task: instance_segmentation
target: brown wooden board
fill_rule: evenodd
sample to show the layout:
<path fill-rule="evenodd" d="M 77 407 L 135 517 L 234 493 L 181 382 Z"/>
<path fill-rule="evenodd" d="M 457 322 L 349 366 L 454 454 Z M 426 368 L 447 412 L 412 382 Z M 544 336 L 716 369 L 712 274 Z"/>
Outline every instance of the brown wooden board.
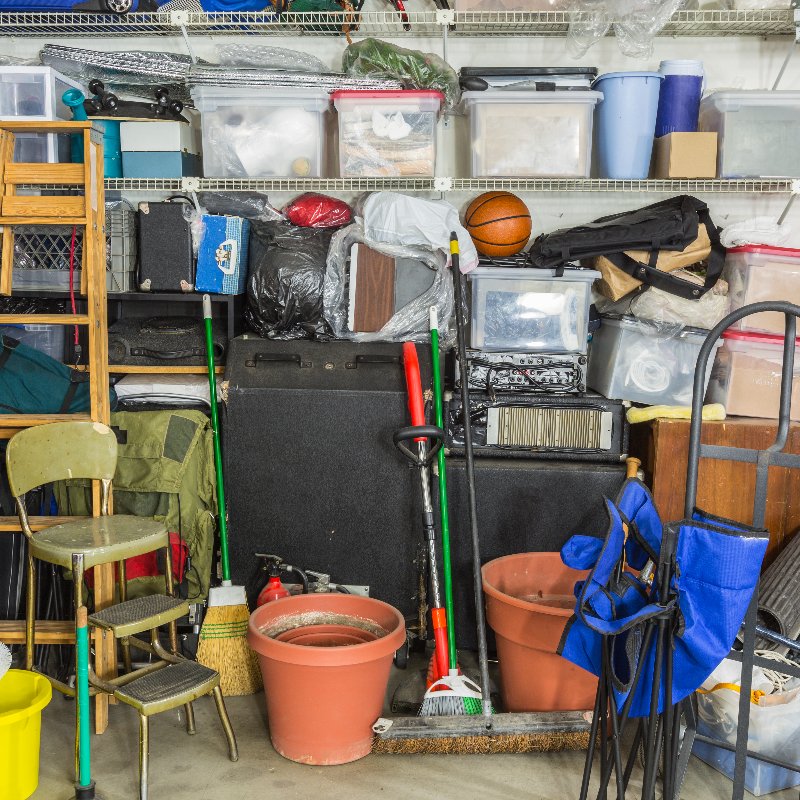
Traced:
<path fill-rule="evenodd" d="M 395 259 L 372 249 L 363 243 L 354 244 L 351 252 L 350 275 L 351 285 L 350 289 L 352 329 L 355 332 L 378 332 L 394 314 L 395 272 Z"/>

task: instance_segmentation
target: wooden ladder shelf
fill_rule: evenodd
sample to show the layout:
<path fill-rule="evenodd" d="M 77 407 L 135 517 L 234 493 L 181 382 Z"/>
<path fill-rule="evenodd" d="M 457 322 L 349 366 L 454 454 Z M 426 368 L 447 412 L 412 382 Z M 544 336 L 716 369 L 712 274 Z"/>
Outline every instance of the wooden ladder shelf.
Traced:
<path fill-rule="evenodd" d="M 14 226 L 74 226 L 82 233 L 81 294 L 86 299 L 86 314 L 0 314 L 0 324 L 26 323 L 82 326 L 88 329 L 88 363 L 90 394 L 90 414 L 0 415 L 0 438 L 9 438 L 23 428 L 65 420 L 85 419 L 110 424 L 106 288 L 104 191 L 102 137 L 89 122 L 37 122 L 0 120 L 0 228 L 3 234 L 0 249 L 0 296 L 13 294 Z M 13 161 L 17 133 L 67 134 L 83 137 L 83 164 L 27 164 Z M 94 643 L 96 672 L 102 679 L 116 676 L 116 655 L 114 637 L 98 635 Z M 71 622 L 36 621 L 36 644 L 56 644 L 74 642 L 74 629 Z M 99 610 L 111 604 L 114 598 L 113 564 L 94 568 L 94 606 Z M 0 622 L 0 640 L 12 643 L 24 642 L 24 622 Z M 108 723 L 108 695 L 98 694 L 95 699 L 95 731 L 102 734 Z M 33 187 L 69 187 L 69 194 L 41 195 L 17 194 L 20 186 Z M 15 518 L 1 517 L 0 530 L 22 532 Z M 40 529 L 66 518 L 37 518 L 33 519 Z M 99 484 L 93 488 L 93 514 L 99 516 Z"/>

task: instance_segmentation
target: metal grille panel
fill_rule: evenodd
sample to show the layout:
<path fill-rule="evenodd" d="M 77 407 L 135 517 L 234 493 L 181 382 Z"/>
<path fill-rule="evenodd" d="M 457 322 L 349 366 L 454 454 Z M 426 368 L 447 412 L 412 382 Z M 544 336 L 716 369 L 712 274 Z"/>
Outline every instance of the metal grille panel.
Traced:
<path fill-rule="evenodd" d="M 595 409 L 504 406 L 488 410 L 487 444 L 511 447 L 528 447 L 555 448 L 569 450 L 595 450 L 608 449 L 610 442 L 611 414 Z"/>

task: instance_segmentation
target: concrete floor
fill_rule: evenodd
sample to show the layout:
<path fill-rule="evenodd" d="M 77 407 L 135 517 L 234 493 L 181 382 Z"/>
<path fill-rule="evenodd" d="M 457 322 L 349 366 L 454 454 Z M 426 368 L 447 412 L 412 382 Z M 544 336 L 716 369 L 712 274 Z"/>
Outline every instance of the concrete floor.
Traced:
<path fill-rule="evenodd" d="M 178 711 L 161 714 L 151 720 L 150 800 L 305 800 L 316 797 L 334 800 L 410 800 L 508 800 L 515 797 L 530 800 L 570 800 L 578 797 L 584 753 L 475 756 L 418 756 L 374 755 L 350 764 L 336 767 L 305 767 L 281 758 L 272 748 L 268 735 L 263 694 L 226 700 L 239 743 L 240 759 L 236 764 L 228 762 L 224 738 L 210 697 L 196 701 L 197 735 L 188 737 Z M 93 740 L 93 773 L 100 795 L 107 800 L 137 800 L 137 719 L 134 710 L 121 706 L 111 706 L 109 731 Z M 40 785 L 32 800 L 68 800 L 72 795 L 73 704 L 56 694 L 43 716 Z M 681 797 L 687 800 L 723 799 L 730 797 L 731 782 L 693 757 Z M 769 795 L 770 800 L 798 800 L 796 789 Z M 636 798 L 640 784 L 635 773 L 629 795 Z"/>

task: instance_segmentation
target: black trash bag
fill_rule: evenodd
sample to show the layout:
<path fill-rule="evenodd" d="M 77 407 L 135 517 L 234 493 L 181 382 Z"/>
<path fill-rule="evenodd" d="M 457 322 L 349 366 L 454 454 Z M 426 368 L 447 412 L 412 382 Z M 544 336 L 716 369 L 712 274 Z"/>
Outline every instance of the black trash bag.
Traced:
<path fill-rule="evenodd" d="M 282 222 L 255 222 L 251 224 L 249 240 L 249 271 L 247 291 L 247 304 L 244 314 L 246 323 L 259 335 L 266 338 L 281 340 L 308 338 L 326 338 L 330 333 L 323 317 L 323 289 L 328 251 L 333 230 L 327 229 L 298 227 Z"/>

